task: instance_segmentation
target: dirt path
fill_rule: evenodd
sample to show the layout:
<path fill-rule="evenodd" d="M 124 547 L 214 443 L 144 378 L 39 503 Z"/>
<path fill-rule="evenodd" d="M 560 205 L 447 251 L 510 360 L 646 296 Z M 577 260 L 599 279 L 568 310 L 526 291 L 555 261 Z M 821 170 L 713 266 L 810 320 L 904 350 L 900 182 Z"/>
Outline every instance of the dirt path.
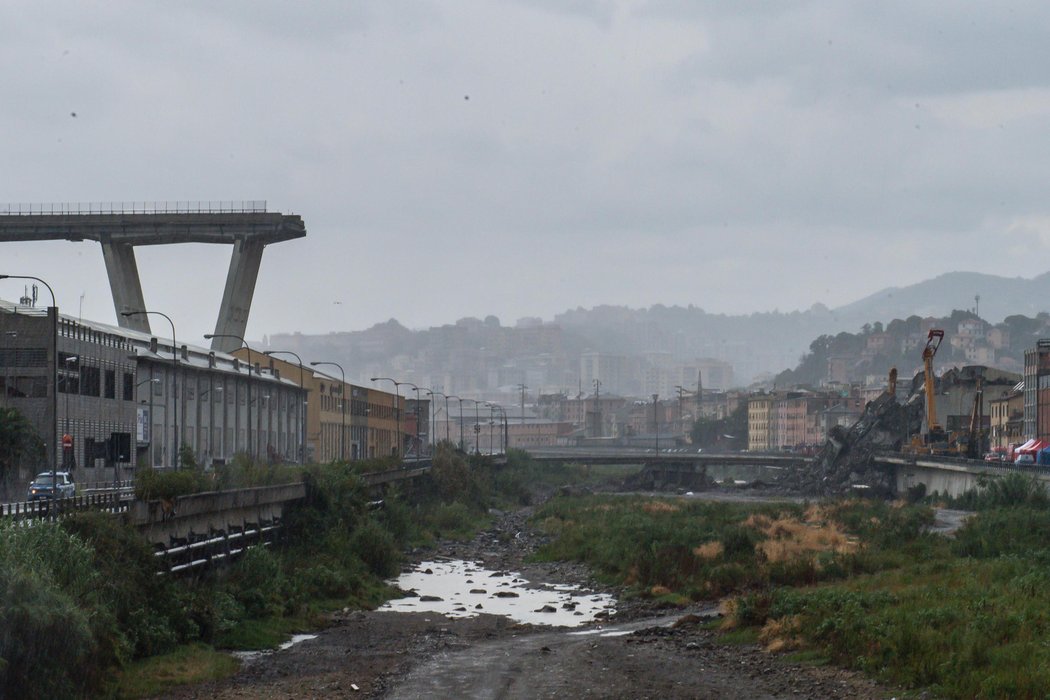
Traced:
<path fill-rule="evenodd" d="M 488 615 L 454 621 L 436 613 L 346 612 L 333 616 L 331 627 L 292 647 L 247 661 L 238 674 L 226 680 L 174 690 L 163 698 L 271 699 L 300 698 L 540 698 L 724 698 L 730 700 L 758 698 L 888 698 L 899 694 L 855 674 L 835 669 L 794 665 L 755 646 L 728 646 L 698 623 L 710 608 L 681 611 L 660 610 L 645 602 L 621 604 L 613 621 L 576 630 L 518 625 L 505 618 Z M 538 546 L 542 538 L 528 528 L 528 510 L 498 515 L 495 526 L 468 543 L 447 543 L 435 551 L 414 553 L 416 559 L 440 556 L 480 561 L 492 569 L 521 571 L 529 580 L 579 584 L 600 590 L 585 567 L 575 564 L 525 565 L 522 560 Z"/>

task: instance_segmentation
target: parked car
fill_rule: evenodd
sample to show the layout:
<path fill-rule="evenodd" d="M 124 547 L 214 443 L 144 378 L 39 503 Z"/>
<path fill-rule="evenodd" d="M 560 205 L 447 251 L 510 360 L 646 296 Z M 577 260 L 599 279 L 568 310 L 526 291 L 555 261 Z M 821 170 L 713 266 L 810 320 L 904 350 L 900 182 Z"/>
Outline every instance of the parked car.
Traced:
<path fill-rule="evenodd" d="M 68 472 L 61 471 L 55 473 L 55 479 L 52 483 L 52 472 L 40 472 L 29 485 L 27 496 L 27 501 L 46 500 L 51 498 L 53 493 L 59 498 L 67 498 L 75 495 L 75 485 L 71 476 Z"/>
<path fill-rule="evenodd" d="M 1035 458 L 1032 454 L 1028 453 L 1021 453 L 1017 455 L 1013 463 L 1020 466 L 1025 465 L 1035 465 Z"/>

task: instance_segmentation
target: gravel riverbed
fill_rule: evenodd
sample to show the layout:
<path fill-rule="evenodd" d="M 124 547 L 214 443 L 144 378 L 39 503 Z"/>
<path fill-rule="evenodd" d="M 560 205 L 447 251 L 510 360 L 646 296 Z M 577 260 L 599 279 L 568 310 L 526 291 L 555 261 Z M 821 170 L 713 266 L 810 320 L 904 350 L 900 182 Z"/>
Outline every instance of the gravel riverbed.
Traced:
<path fill-rule="evenodd" d="M 892 698 L 901 691 L 878 685 L 860 675 L 833 668 L 794 664 L 754 646 L 725 644 L 699 621 L 715 613 L 711 606 L 670 610 L 650 602 L 620 600 L 613 615 L 577 629 L 517 624 L 508 618 L 486 614 L 453 620 L 437 613 L 417 612 L 346 611 L 332 615 L 328 628 L 318 631 L 316 637 L 246 662 L 237 674 L 225 680 L 176 689 L 160 697 L 185 699 L 194 698 L 509 698 L 722 698 L 731 700 L 761 698 Z M 467 543 L 443 543 L 436 548 L 411 552 L 408 564 L 440 558 L 481 562 L 487 569 L 518 572 L 532 583 L 572 584 L 615 595 L 621 592 L 598 584 L 586 566 L 570 563 L 525 563 L 525 559 L 542 543 L 542 536 L 529 527 L 530 508 L 495 515 L 494 525 Z"/>

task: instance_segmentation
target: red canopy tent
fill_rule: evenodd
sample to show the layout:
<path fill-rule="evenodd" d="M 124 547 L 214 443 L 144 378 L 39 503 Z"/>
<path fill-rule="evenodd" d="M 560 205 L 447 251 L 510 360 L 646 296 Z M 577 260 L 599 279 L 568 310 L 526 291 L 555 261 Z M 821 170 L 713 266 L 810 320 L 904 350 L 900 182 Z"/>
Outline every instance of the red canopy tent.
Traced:
<path fill-rule="evenodd" d="M 1041 449 L 1048 446 L 1048 443 L 1036 439 L 1032 439 L 1015 449 L 1014 454 L 1030 454 L 1034 456 Z"/>

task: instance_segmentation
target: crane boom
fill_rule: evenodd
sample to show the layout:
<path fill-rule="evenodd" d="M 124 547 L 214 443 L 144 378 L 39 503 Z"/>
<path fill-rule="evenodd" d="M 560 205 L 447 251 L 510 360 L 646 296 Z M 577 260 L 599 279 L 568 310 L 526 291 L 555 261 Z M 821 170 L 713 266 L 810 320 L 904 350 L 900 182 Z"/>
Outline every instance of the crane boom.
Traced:
<path fill-rule="evenodd" d="M 927 342 L 922 354 L 924 366 L 927 422 L 928 436 L 939 435 L 944 431 L 937 421 L 935 391 L 934 386 L 933 359 L 944 337 L 944 331 L 939 329 L 930 329 Z"/>

